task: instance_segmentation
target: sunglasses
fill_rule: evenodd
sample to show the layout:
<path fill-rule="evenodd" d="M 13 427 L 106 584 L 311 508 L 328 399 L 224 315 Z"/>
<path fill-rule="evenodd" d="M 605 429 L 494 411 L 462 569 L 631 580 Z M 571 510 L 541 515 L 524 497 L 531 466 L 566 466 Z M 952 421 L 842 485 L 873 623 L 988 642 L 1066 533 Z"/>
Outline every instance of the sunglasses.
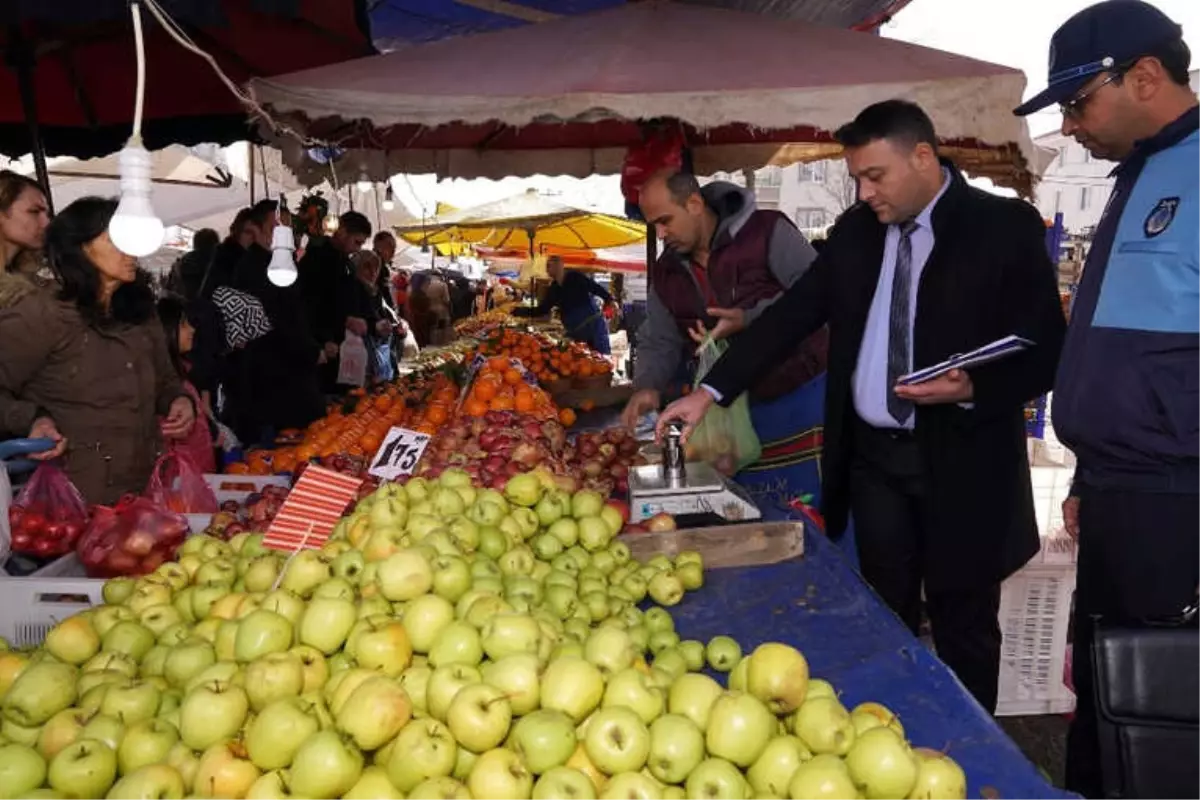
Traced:
<path fill-rule="evenodd" d="M 1127 68 L 1119 68 L 1109 73 L 1107 78 L 1090 89 L 1079 94 L 1067 101 L 1060 104 L 1059 108 L 1063 116 L 1073 119 L 1081 118 L 1090 99 L 1102 88 L 1119 80 L 1123 77 Z"/>

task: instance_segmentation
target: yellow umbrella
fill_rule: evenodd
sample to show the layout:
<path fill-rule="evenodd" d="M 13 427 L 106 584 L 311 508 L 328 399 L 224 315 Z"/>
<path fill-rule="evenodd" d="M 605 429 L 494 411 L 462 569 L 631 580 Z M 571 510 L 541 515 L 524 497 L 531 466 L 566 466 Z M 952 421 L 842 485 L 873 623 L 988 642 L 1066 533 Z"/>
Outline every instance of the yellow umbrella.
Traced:
<path fill-rule="evenodd" d="M 465 243 L 493 248 L 534 252 L 540 245 L 590 249 L 617 247 L 645 240 L 646 230 L 644 225 L 614 216 L 577 208 L 538 195 L 534 189 L 525 193 L 471 208 L 442 214 L 421 224 L 409 224 L 396 229 L 399 236 L 410 243 L 435 245 Z"/>

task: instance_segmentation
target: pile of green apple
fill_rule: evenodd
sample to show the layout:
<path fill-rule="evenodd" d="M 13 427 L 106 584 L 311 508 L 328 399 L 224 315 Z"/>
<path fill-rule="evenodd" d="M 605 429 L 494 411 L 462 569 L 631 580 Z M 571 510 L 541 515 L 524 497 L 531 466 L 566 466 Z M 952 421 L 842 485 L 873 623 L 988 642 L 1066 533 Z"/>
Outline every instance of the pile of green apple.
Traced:
<path fill-rule="evenodd" d="M 0 650 L 0 797 L 220 798 L 536 798 L 965 797 L 966 777 L 945 754 L 908 746 L 899 719 L 877 703 L 845 709 L 828 683 L 811 678 L 803 654 L 786 644 L 765 643 L 746 656 L 731 637 L 682 642 L 666 608 L 703 583 L 702 557 L 692 552 L 638 562 L 616 535 L 624 521 L 620 508 L 587 491 L 565 494 L 539 474 L 517 476 L 501 491 L 474 488 L 465 474 L 448 469 L 438 480 L 386 485 L 360 503 L 322 547 L 289 554 L 266 549 L 259 534 L 240 534 L 228 542 L 196 535 L 151 575 L 107 581 L 103 604 L 57 623 L 36 650 Z M 703 671 L 728 674 L 725 688 Z"/>

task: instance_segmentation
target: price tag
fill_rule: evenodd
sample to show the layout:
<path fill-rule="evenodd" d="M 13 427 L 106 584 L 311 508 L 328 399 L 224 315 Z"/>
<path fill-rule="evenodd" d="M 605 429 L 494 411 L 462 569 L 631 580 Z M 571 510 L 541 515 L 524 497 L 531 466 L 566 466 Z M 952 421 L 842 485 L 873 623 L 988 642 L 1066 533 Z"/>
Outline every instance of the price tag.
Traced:
<path fill-rule="evenodd" d="M 394 480 L 403 475 L 411 475 L 430 440 L 430 435 L 399 427 L 392 427 L 374 457 L 368 470 L 369 474 L 385 480 Z"/>

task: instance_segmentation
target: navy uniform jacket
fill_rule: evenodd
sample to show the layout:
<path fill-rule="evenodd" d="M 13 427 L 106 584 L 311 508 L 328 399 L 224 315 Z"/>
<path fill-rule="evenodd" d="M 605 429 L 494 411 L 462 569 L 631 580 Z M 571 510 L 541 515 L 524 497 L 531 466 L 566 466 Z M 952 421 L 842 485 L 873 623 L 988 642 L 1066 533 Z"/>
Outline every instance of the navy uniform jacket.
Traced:
<path fill-rule="evenodd" d="M 1056 379 L 1052 412 L 1056 434 L 1078 457 L 1075 481 L 1094 488 L 1150 492 L 1197 493 L 1200 482 L 1200 446 L 1197 409 L 1200 404 L 1200 189 L 1195 172 L 1200 151 L 1199 110 L 1195 107 L 1153 137 L 1137 144 L 1133 153 L 1117 167 L 1115 189 L 1098 227 L 1076 297 Z"/>

